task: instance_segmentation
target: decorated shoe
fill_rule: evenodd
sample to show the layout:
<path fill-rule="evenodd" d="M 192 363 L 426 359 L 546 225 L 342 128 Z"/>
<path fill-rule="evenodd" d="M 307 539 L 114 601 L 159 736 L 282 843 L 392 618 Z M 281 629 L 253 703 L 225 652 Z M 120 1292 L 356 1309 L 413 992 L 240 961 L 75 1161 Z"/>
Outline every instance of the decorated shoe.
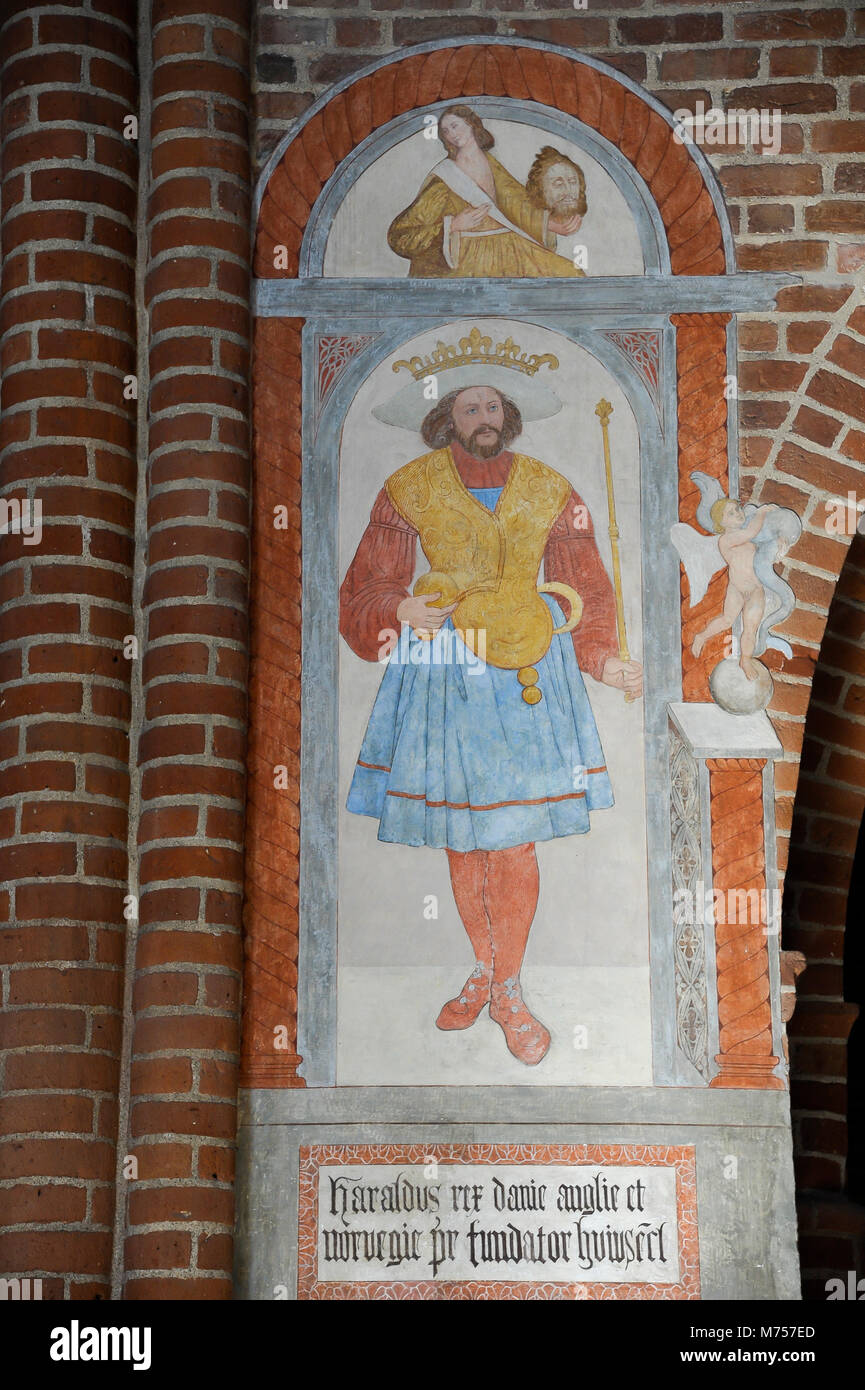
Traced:
<path fill-rule="evenodd" d="M 443 1007 L 436 1021 L 436 1026 L 440 1029 L 448 1031 L 468 1028 L 475 1022 L 480 1013 L 490 1000 L 490 971 L 478 961 L 458 997 L 447 1002 Z"/>
<path fill-rule="evenodd" d="M 509 1050 L 517 1059 L 528 1065 L 537 1065 L 546 1054 L 551 1041 L 549 1032 L 529 1011 L 523 999 L 518 978 L 514 977 L 503 982 L 491 984 L 490 1017 L 501 1026 Z"/>

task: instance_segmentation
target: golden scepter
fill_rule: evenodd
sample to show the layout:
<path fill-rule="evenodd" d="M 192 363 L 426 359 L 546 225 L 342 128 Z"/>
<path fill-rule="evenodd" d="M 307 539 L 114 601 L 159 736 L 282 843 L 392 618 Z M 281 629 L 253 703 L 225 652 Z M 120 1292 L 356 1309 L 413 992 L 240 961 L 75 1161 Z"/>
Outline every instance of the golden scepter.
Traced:
<path fill-rule="evenodd" d="M 611 544 L 619 652 L 619 656 L 622 661 L 630 661 L 630 656 L 627 643 L 619 550 L 619 533 L 617 525 L 609 437 L 609 418 L 613 411 L 613 405 L 602 397 L 594 410 L 600 421 L 602 430 L 609 517 L 609 533 Z M 632 702 L 635 697 L 631 693 L 626 693 L 626 702 Z"/>

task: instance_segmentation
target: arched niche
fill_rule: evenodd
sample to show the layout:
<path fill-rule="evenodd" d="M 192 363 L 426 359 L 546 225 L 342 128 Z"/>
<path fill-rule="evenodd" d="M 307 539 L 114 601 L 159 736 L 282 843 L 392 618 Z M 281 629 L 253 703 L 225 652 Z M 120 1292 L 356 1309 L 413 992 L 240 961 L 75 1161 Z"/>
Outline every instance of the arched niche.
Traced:
<path fill-rule="evenodd" d="M 336 559 L 331 529 L 321 523 L 334 508 L 336 437 L 357 384 L 397 343 L 456 320 L 509 319 L 544 325 L 586 345 L 624 385 L 641 420 L 645 510 L 642 543 L 665 595 L 656 610 L 667 615 L 647 718 L 647 747 L 661 791 L 654 804 L 657 901 L 653 987 L 660 1005 L 653 1014 L 654 1084 L 774 1089 L 783 1086 L 777 938 L 763 938 L 756 974 L 747 933 L 716 939 L 713 930 L 675 937 L 668 907 L 675 889 L 699 875 L 732 884 L 725 846 L 742 829 L 752 844 L 749 884 L 774 881 L 772 732 L 747 740 L 713 717 L 707 679 L 720 645 L 692 654 L 693 635 L 720 607 L 725 586 L 716 579 L 694 608 L 665 538 L 672 521 L 694 522 L 699 496 L 691 474 L 700 469 L 733 493 L 736 487 L 735 402 L 725 387 L 735 359 L 735 311 L 772 307 L 776 291 L 791 277 L 737 273 L 723 197 L 699 149 L 679 138 L 670 112 L 628 79 L 595 60 L 540 44 L 481 40 L 428 45 L 376 64 L 327 92 L 273 153 L 257 190 L 254 405 L 255 512 L 253 556 L 243 1080 L 252 1087 L 289 1087 L 333 1084 L 327 1054 L 303 1067 L 297 1032 L 298 1005 L 328 1033 L 335 1003 L 328 917 L 335 901 L 332 802 L 320 790 L 333 781 L 334 729 L 323 712 L 334 692 Z M 641 273 L 560 280 L 351 278 L 323 273 L 328 233 L 351 189 L 421 116 L 461 100 L 484 109 L 492 120 L 519 119 L 602 160 L 640 235 Z M 738 984 L 745 955 L 754 980 L 746 992 Z"/>
<path fill-rule="evenodd" d="M 364 896 L 374 917 L 377 898 L 344 871 L 343 854 L 366 874 L 388 873 L 393 857 L 343 812 L 346 748 L 355 746 L 356 729 L 346 738 L 346 712 L 354 701 L 364 713 L 379 673 L 345 693 L 346 672 L 365 665 L 332 641 L 337 624 L 338 585 L 385 473 L 418 446 L 411 434 L 377 426 L 361 444 L 354 424 L 392 379 L 390 364 L 437 339 L 454 342 L 478 320 L 443 322 L 409 318 L 385 322 L 362 342 L 322 401 L 318 371 L 323 343 L 333 352 L 333 336 L 308 330 L 305 398 L 311 402 L 312 421 L 303 466 L 304 528 L 316 541 L 308 569 L 311 595 L 303 621 L 304 662 L 315 672 L 318 695 L 304 706 L 301 726 L 310 794 L 300 800 L 301 876 L 298 972 L 298 1052 L 306 1058 L 301 1071 L 307 1085 L 386 1084 L 408 1064 L 405 1056 L 395 1072 L 384 1048 L 366 1073 L 360 1068 L 361 1036 L 353 1037 L 345 1017 L 356 1018 L 350 969 L 340 983 L 336 964 L 346 956 L 346 906 Z M 642 969 L 639 998 L 618 997 L 621 1027 L 634 1027 L 632 1079 L 701 1080 L 688 1058 L 678 1056 L 675 1029 L 675 967 L 669 933 L 671 882 L 665 871 L 669 825 L 657 810 L 668 799 L 667 706 L 681 691 L 681 660 L 676 634 L 678 603 L 676 561 L 664 543 L 665 519 L 676 514 L 675 447 L 669 428 L 674 401 L 658 399 L 654 382 L 617 343 L 618 331 L 535 316 L 483 321 L 496 338 L 519 334 L 520 346 L 557 355 L 561 369 L 582 359 L 579 411 L 567 400 L 554 434 L 540 426 L 526 428 L 519 447 L 563 470 L 590 507 L 605 564 L 610 565 L 602 441 L 594 406 L 600 397 L 615 402 L 611 428 L 616 456 L 618 522 L 629 542 L 623 553 L 630 639 L 635 653 L 645 654 L 648 692 L 644 711 L 621 711 L 615 694 L 604 714 L 636 739 L 616 765 L 623 813 L 626 798 L 635 831 L 628 839 L 637 862 L 629 928 L 618 948 L 623 960 Z M 603 958 L 603 880 L 597 880 L 591 913 L 596 939 L 591 960 Z M 570 864 L 565 841 L 541 856 L 566 891 Z M 417 1084 L 441 1082 L 432 1058 L 415 1060 Z M 336 871 L 316 850 L 321 842 L 342 846 Z M 374 482 L 356 481 L 365 472 L 364 457 L 374 462 Z M 411 849 L 395 875 L 411 879 Z M 604 1070 L 592 1072 L 587 1084 L 601 1084 Z M 567 1055 L 556 1085 L 569 1075 Z M 657 354 L 661 359 L 663 329 L 658 329 Z M 616 828 L 605 827 L 612 849 Z M 544 1085 L 540 1072 L 526 1079 Z M 632 544 L 641 529 L 645 544 Z M 623 447 L 629 455 L 625 477 Z"/>

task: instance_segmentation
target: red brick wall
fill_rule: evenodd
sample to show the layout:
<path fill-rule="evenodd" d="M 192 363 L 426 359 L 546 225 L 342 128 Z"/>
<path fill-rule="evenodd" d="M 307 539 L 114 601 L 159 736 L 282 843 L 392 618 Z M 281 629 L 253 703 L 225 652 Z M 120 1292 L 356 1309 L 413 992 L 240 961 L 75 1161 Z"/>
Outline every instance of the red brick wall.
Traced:
<path fill-rule="evenodd" d="M 188 0 L 156 0 L 152 14 L 152 103 L 146 299 L 149 321 L 147 564 L 142 602 L 146 646 L 142 670 L 142 716 L 138 749 L 140 922 L 135 962 L 129 1150 L 139 1161 L 138 1179 L 129 1185 L 124 1297 L 229 1298 L 230 1292 L 241 948 L 240 944 L 246 693 L 246 605 L 249 507 L 248 482 L 249 200 L 247 15 L 243 0 L 222 0 L 205 8 Z"/>
<path fill-rule="evenodd" d="M 135 403 L 123 397 L 123 376 L 134 371 L 136 146 L 122 137 L 122 123 L 135 99 L 134 6 L 116 2 L 88 15 L 37 9 L 7 18 L 2 31 L 2 244 L 0 478 L 3 496 L 41 498 L 44 530 L 41 544 L 29 548 L 18 535 L 0 539 L 0 880 L 3 1076 L 2 1138 L 0 1142 L 0 1270 L 42 1276 L 44 1297 L 107 1297 L 111 1265 L 118 1071 L 122 1026 L 130 662 L 122 657 L 121 638 L 133 630 L 131 569 L 135 484 Z"/>
<path fill-rule="evenodd" d="M 93 0 L 57 14 L 50 7 L 15 6 L 3 29 L 2 485 L 7 496 L 28 492 L 43 500 L 45 531 L 39 547 L 4 536 L 0 556 L 0 959 L 5 1090 L 0 1141 L 0 1272 L 42 1275 L 44 1297 L 107 1297 L 112 1266 L 112 1235 L 119 1241 L 124 1296 L 229 1297 L 239 1027 L 241 853 L 244 802 L 247 550 L 249 248 L 248 7 L 154 1 L 138 56 L 135 5 Z M 133 592 L 136 467 L 136 401 L 123 399 L 123 378 L 136 370 L 135 258 L 144 277 L 145 403 L 137 456 L 146 470 L 139 579 Z M 117 1081 L 123 1051 L 124 952 L 131 963 L 131 1075 Z M 124 138 L 124 116 L 138 110 L 137 58 L 152 66 L 138 140 Z M 142 149 L 148 200 L 143 236 L 136 241 L 137 160 Z M 119 1180 L 115 1222 L 115 1170 L 128 1154 L 138 1162 L 137 1174 Z M 124 927 L 124 894 L 140 895 L 140 920 Z M 140 655 L 124 656 L 123 637 L 136 632 Z M 127 807 L 133 804 L 132 857 L 127 865 Z"/>

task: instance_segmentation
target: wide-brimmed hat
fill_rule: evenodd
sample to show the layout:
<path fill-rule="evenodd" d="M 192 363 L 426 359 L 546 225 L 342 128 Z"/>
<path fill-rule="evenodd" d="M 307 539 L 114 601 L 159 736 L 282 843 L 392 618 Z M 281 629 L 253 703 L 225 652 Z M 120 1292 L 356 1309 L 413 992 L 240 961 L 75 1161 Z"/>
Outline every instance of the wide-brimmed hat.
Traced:
<path fill-rule="evenodd" d="M 375 418 L 386 424 L 417 431 L 437 400 L 454 391 L 480 386 L 490 387 L 514 402 L 525 422 L 548 418 L 562 410 L 562 401 L 550 387 L 536 378 L 541 367 L 558 370 L 558 359 L 551 354 L 527 354 L 510 337 L 496 344 L 476 326 L 454 346 L 439 339 L 430 352 L 393 363 L 394 372 L 407 371 L 413 378 L 392 396 L 371 409 Z M 429 388 L 430 377 L 436 378 L 437 394 L 431 398 Z"/>

